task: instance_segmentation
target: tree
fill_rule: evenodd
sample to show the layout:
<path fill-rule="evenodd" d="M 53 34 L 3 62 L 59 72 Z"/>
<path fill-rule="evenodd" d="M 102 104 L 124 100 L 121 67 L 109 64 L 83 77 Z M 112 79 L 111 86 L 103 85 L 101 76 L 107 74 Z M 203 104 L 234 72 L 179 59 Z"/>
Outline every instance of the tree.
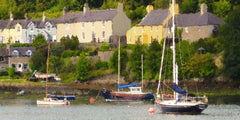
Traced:
<path fill-rule="evenodd" d="M 47 45 L 47 43 L 44 36 L 42 34 L 38 34 L 34 40 L 33 41 L 32 45 L 37 49 L 42 48 L 42 47 Z"/>
<path fill-rule="evenodd" d="M 180 8 L 180 13 L 195 13 L 196 11 L 198 6 L 197 5 L 196 1 L 194 0 L 185 0 L 181 3 Z"/>
<path fill-rule="evenodd" d="M 120 51 L 120 71 L 121 75 L 123 75 L 126 68 L 126 65 L 128 60 L 127 51 L 125 49 L 121 48 Z M 109 67 L 114 69 L 116 73 L 118 70 L 118 47 L 113 53 L 112 57 L 109 59 Z"/>
<path fill-rule="evenodd" d="M 78 49 L 79 41 L 77 37 L 78 36 L 71 36 L 71 39 L 68 35 L 67 37 L 60 38 L 62 39 L 60 40 L 62 45 L 66 46 L 65 47 L 65 50 L 77 50 Z"/>
<path fill-rule="evenodd" d="M 7 70 L 9 76 L 12 77 L 13 77 L 13 76 L 15 72 L 15 68 L 13 67 L 8 67 Z"/>
<path fill-rule="evenodd" d="M 145 56 L 145 60 L 146 59 L 144 63 L 145 63 L 144 70 L 145 70 L 144 75 L 145 78 L 147 79 L 151 79 L 156 77 L 159 72 L 159 68 L 161 59 L 161 54 L 162 48 L 158 42 L 157 40 L 154 40 L 151 44 Z"/>
<path fill-rule="evenodd" d="M 231 12 L 230 13 L 224 24 L 221 26 L 219 31 L 221 39 L 221 42 L 224 46 L 224 61 L 223 61 L 225 66 L 224 69 L 224 73 L 229 77 L 234 80 L 239 80 L 240 78 L 240 76 L 238 75 L 240 72 L 240 48 L 239 50 L 240 42 L 240 20 L 240 7 L 237 7 L 236 9 Z"/>
<path fill-rule="evenodd" d="M 164 9 L 169 7 L 169 0 L 156 0 L 153 2 L 155 7 L 158 8 L 163 8 Z"/>
<path fill-rule="evenodd" d="M 228 13 L 231 9 L 231 5 L 229 1 L 223 0 L 219 0 L 221 1 L 215 2 L 213 4 L 213 12 L 218 16 L 224 19 L 225 18 L 227 18 L 228 14 Z"/>
<path fill-rule="evenodd" d="M 133 79 L 136 80 L 142 79 L 141 78 L 141 69 L 142 71 L 141 64 L 141 54 L 142 56 L 144 52 L 143 49 L 142 45 L 137 44 L 135 47 L 134 45 L 134 47 L 131 54 L 130 55 L 130 68 L 134 75 L 133 74 Z"/>
<path fill-rule="evenodd" d="M 89 72 L 91 69 L 91 60 L 87 59 L 85 55 L 82 53 L 81 55 L 80 53 L 79 59 L 78 59 L 76 67 L 77 77 L 80 81 L 83 81 L 87 79 L 89 77 L 87 77 L 89 73 Z"/>

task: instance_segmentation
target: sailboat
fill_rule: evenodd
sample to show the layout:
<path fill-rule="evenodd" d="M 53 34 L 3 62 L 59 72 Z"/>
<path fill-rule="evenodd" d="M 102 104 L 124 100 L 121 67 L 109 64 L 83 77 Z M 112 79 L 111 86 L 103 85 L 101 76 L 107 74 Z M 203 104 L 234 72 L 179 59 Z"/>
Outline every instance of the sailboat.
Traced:
<path fill-rule="evenodd" d="M 173 61 L 173 89 L 174 93 L 173 97 L 169 99 L 164 96 L 164 94 L 159 94 L 159 91 L 161 82 L 160 78 L 161 79 L 162 68 L 164 52 L 163 50 L 162 57 L 161 65 L 160 67 L 159 82 L 157 90 L 157 96 L 156 100 L 157 106 L 161 109 L 162 113 L 179 114 L 199 114 L 208 107 L 208 103 L 207 105 L 208 100 L 206 96 L 198 97 L 192 97 L 188 96 L 187 91 L 185 90 L 180 89 L 178 86 L 178 67 L 176 62 L 175 43 L 175 32 L 174 13 L 174 6 L 175 1 L 173 0 L 172 1 L 172 41 Z M 165 48 L 165 42 L 164 40 L 164 44 L 163 48 Z"/>
<path fill-rule="evenodd" d="M 48 85 L 47 87 L 48 81 L 48 73 L 49 59 L 49 55 L 50 43 L 48 43 L 48 48 L 47 63 L 47 70 L 45 86 L 45 95 L 46 95 L 44 99 L 40 100 L 37 100 L 36 103 L 38 105 L 70 105 L 70 101 L 66 100 L 68 99 L 60 100 L 56 98 L 48 97 Z"/>
<path fill-rule="evenodd" d="M 120 81 L 120 37 L 118 43 L 119 44 L 118 53 L 118 91 L 111 91 L 107 90 L 104 88 L 101 92 L 103 96 L 107 102 L 114 101 L 121 101 L 125 102 L 138 101 L 149 101 L 154 100 L 154 96 L 152 92 L 142 92 L 143 82 L 142 83 L 142 87 L 138 87 L 138 85 L 141 83 L 136 83 L 125 85 L 121 85 L 119 81 Z M 142 82 L 143 80 L 143 56 L 141 57 L 142 63 Z M 129 91 L 123 91 L 124 88 L 129 88 Z"/>

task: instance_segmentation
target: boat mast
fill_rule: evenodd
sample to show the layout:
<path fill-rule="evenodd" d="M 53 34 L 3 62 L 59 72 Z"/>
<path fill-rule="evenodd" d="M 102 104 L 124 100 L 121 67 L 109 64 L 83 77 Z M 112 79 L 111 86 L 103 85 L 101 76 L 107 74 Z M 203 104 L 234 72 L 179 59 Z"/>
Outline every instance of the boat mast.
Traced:
<path fill-rule="evenodd" d="M 47 71 L 46 76 L 45 89 L 45 94 L 47 99 L 48 89 L 47 83 L 48 81 L 48 74 L 49 60 L 49 55 L 50 47 L 50 43 L 48 43 L 48 47 L 47 56 L 47 66 L 46 73 Z"/>
<path fill-rule="evenodd" d="M 165 51 L 165 44 L 166 40 L 164 38 L 163 48 L 161 60 L 160 70 L 159 74 L 159 78 L 157 91 L 156 96 L 157 94 L 157 98 L 160 98 L 159 90 L 160 90 L 161 83 L 161 79 L 162 73 L 163 63 Z"/>
<path fill-rule="evenodd" d="M 118 54 L 118 86 L 120 82 L 119 83 L 120 79 L 120 37 L 119 35 L 118 45 L 119 43 Z M 119 92 L 119 87 L 118 90 Z"/>
<path fill-rule="evenodd" d="M 173 53 L 173 83 L 177 83 L 176 84 L 178 83 L 176 79 L 176 58 L 175 43 L 175 22 L 174 24 L 175 18 L 175 13 L 174 15 L 175 9 L 174 10 L 175 4 L 174 5 L 175 1 L 173 0 L 172 1 L 172 37 L 173 49 L 172 47 Z M 176 100 L 177 96 L 176 92 L 174 92 L 174 93 L 174 97 Z"/>
<path fill-rule="evenodd" d="M 143 54 L 141 54 L 141 61 L 142 65 L 141 63 L 142 71 L 141 70 L 142 74 L 141 72 L 142 77 L 141 75 L 142 79 L 142 91 L 143 89 Z"/>

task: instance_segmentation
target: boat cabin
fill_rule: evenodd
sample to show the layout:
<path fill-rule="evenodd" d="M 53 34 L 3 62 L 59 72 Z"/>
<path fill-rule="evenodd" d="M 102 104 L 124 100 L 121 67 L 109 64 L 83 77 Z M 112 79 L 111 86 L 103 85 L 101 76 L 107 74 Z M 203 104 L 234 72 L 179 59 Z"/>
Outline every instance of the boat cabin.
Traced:
<path fill-rule="evenodd" d="M 140 87 L 130 87 L 129 86 L 130 92 L 135 93 L 142 93 L 142 88 Z"/>

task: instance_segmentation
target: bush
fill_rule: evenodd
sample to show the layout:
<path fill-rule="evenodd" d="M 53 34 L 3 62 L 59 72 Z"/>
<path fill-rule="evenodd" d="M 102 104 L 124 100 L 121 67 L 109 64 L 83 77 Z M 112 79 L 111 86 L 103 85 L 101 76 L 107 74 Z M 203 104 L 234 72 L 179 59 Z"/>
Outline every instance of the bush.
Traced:
<path fill-rule="evenodd" d="M 2 71 L 1 73 L 0 71 L 0 76 L 7 76 L 8 74 L 8 72 L 6 71 Z"/>
<path fill-rule="evenodd" d="M 106 43 L 102 43 L 102 44 L 99 49 L 99 51 L 108 51 L 110 48 L 111 44 Z"/>
<path fill-rule="evenodd" d="M 108 67 L 108 62 L 103 62 L 99 60 L 97 62 L 96 60 L 95 67 L 96 70 L 103 69 L 107 69 Z"/>

